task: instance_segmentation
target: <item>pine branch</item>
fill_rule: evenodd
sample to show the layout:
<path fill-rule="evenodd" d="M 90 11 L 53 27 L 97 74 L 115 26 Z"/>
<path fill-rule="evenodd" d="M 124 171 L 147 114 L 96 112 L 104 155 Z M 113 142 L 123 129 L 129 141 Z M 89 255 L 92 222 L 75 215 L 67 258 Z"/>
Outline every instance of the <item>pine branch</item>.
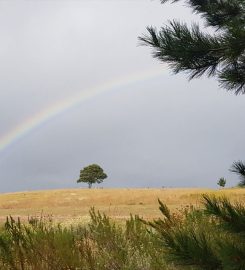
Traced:
<path fill-rule="evenodd" d="M 224 269 L 244 269 L 245 263 L 245 243 L 238 237 L 237 237 L 232 234 L 231 236 L 227 236 L 219 240 L 219 252 L 222 259 L 222 260 L 223 265 L 227 268 Z"/>
<path fill-rule="evenodd" d="M 178 266 L 178 264 L 183 265 L 197 266 L 201 269 L 215 270 L 222 269 L 221 262 L 217 256 L 212 246 L 211 241 L 211 235 L 209 235 L 204 232 L 190 228 L 186 229 L 184 228 L 180 228 L 175 230 L 169 231 L 171 230 L 165 231 L 162 235 L 164 243 L 165 248 L 169 249 L 169 256 L 170 260 L 176 261 Z"/>
<path fill-rule="evenodd" d="M 174 73 L 178 73 L 182 71 L 190 73 L 190 79 L 201 76 L 205 73 L 209 76 L 216 74 L 217 67 L 223 56 L 223 52 L 226 48 L 223 47 L 222 40 L 218 37 L 213 37 L 210 35 L 202 33 L 197 25 L 192 26 L 191 30 L 189 30 L 186 24 L 181 24 L 175 21 L 174 21 L 157 33 L 156 29 L 152 27 L 147 27 L 148 34 L 138 38 L 140 39 L 142 45 L 150 45 L 153 49 L 153 57 L 168 63 L 173 70 Z"/>
<path fill-rule="evenodd" d="M 223 224 L 224 228 L 229 230 L 232 232 L 237 233 L 241 233 L 245 235 L 245 207 L 239 203 L 233 204 L 225 198 L 221 198 L 217 199 L 218 198 L 206 195 L 205 195 L 203 197 L 205 210 L 207 214 L 212 215 L 220 219 L 221 221 L 221 225 Z"/>
<path fill-rule="evenodd" d="M 227 89 L 227 90 L 234 91 L 236 95 L 241 94 L 245 94 L 245 63 L 243 63 L 240 65 L 236 63 L 232 63 L 234 64 L 228 65 L 222 70 L 218 76 L 219 77 L 220 85 Z M 245 180 L 243 184 L 244 186 L 245 184 Z"/>
<path fill-rule="evenodd" d="M 180 218 L 175 215 L 171 214 L 166 205 L 159 201 L 160 206 L 159 208 L 165 218 L 156 220 L 152 222 L 143 222 L 148 225 L 149 225 L 156 230 L 163 245 L 166 251 L 165 257 L 178 265 L 198 266 L 198 269 L 213 270 L 223 269 L 219 258 L 215 250 L 213 243 L 213 238 L 211 234 L 215 231 L 204 230 L 202 225 L 204 221 L 202 218 L 205 218 L 205 223 L 209 222 L 208 221 L 205 215 L 199 215 L 200 213 L 192 210 L 190 218 L 187 218 L 187 213 Z M 208 229 L 210 226 L 206 226 Z"/>
<path fill-rule="evenodd" d="M 245 20 L 244 11 L 245 13 L 244 0 L 185 0 L 188 6 L 193 9 L 193 12 L 199 14 L 205 19 L 207 26 L 212 26 L 218 29 L 230 27 L 235 24 L 244 24 Z M 174 1 L 166 0 L 161 0 L 162 5 L 167 2 L 175 3 L 180 1 L 178 0 L 172 0 Z"/>
<path fill-rule="evenodd" d="M 245 0 L 186 0 L 185 2 L 192 8 L 194 13 L 200 14 L 208 26 L 216 27 L 216 35 L 211 35 L 200 31 L 199 26 L 195 24 L 188 28 L 186 24 L 182 24 L 175 21 L 170 22 L 167 26 L 161 28 L 159 31 L 153 27 L 147 27 L 148 33 L 138 38 L 142 45 L 146 45 L 151 47 L 153 56 L 163 62 L 168 63 L 174 74 L 181 72 L 189 73 L 189 79 L 197 78 L 204 75 L 217 77 L 220 83 L 220 86 L 225 88 L 230 91 L 234 91 L 235 94 L 245 94 Z M 171 2 L 171 4 L 180 0 L 161 0 L 161 3 Z"/>
<path fill-rule="evenodd" d="M 239 161 L 234 162 L 231 167 L 230 171 L 235 173 L 238 174 L 241 180 L 239 184 L 239 185 L 244 187 L 245 185 L 245 163 L 243 163 L 243 162 L 239 160 Z"/>

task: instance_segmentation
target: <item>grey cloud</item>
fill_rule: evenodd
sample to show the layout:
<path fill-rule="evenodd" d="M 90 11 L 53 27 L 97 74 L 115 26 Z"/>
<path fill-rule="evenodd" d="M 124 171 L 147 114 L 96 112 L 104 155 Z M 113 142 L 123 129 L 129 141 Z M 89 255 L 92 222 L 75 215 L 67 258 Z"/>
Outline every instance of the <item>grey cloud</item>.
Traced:
<path fill-rule="evenodd" d="M 233 160 L 244 158 L 244 96 L 237 97 L 220 89 L 216 81 L 205 79 L 196 80 L 189 83 L 184 76 L 172 76 L 166 70 L 161 76 L 138 82 L 98 96 L 79 105 L 55 117 L 38 127 L 0 154 L 0 182 L 2 191 L 9 191 L 33 189 L 73 187 L 78 186 L 75 182 L 82 167 L 92 163 L 100 163 L 109 176 L 102 185 L 111 187 L 126 186 L 157 186 L 200 186 L 215 187 L 218 178 L 224 176 L 228 178 L 228 184 L 233 185 L 239 180 L 227 171 Z M 154 69 L 162 65 L 151 57 L 149 48 L 138 47 L 137 36 L 144 32 L 147 25 L 160 25 L 168 19 L 177 17 L 181 20 L 190 22 L 197 19 L 188 10 L 178 6 L 161 6 L 158 1 L 68 1 L 58 2 L 14 1 L 0 3 L 0 31 L 3 41 L 0 46 L 0 71 L 2 76 L 0 82 L 1 122 L 0 133 L 4 134 L 17 124 L 53 103 L 71 96 L 91 86 L 136 72 Z"/>

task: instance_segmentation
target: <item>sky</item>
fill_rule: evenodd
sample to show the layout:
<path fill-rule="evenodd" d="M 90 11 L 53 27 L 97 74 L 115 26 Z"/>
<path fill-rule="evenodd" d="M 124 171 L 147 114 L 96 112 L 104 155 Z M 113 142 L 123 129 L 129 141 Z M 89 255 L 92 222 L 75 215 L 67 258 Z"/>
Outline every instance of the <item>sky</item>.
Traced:
<path fill-rule="evenodd" d="M 228 186 L 233 186 L 240 180 L 228 170 L 234 161 L 245 159 L 244 131 L 245 96 L 236 96 L 220 88 L 216 80 L 203 78 L 190 81 L 184 75 L 173 75 L 166 65 L 151 57 L 151 49 L 140 45 L 137 37 L 146 33 L 146 26 L 152 25 L 159 28 L 173 18 L 189 24 L 194 21 L 202 24 L 199 17 L 193 14 L 183 3 L 161 5 L 159 0 L 131 0 L 29 1 L 0 1 L 0 111 L 0 192 L 6 192 L 61 188 L 81 188 L 87 185 L 76 183 L 80 169 L 90 164 L 99 164 L 109 176 L 100 186 L 113 188 L 120 187 L 203 187 L 217 188 L 217 180 L 221 177 L 226 177 Z"/>

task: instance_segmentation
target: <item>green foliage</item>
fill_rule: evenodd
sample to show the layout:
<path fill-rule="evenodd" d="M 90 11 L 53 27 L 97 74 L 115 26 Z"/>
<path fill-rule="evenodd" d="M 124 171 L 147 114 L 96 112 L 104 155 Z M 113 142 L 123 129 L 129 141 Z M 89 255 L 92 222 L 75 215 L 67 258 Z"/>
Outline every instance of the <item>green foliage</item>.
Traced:
<path fill-rule="evenodd" d="M 80 171 L 80 176 L 78 180 L 77 179 L 77 183 L 83 182 L 88 183 L 89 188 L 91 188 L 93 183 L 102 183 L 105 178 L 107 178 L 107 176 L 104 172 L 102 168 L 98 165 L 97 164 L 93 164 L 86 167 L 85 167 L 81 170 Z"/>
<path fill-rule="evenodd" d="M 217 183 L 217 185 L 219 185 L 221 187 L 225 187 L 226 183 L 226 179 L 222 177 L 222 179 L 221 177 Z"/>
<path fill-rule="evenodd" d="M 160 202 L 160 209 L 163 215 L 163 218 L 150 222 L 146 222 L 150 227 L 154 228 L 165 249 L 165 256 L 168 261 L 173 262 L 175 266 L 182 265 L 183 269 L 228 270 L 245 270 L 245 209 L 244 205 L 237 203 L 233 204 L 225 198 L 220 198 L 204 195 L 203 200 L 204 209 L 198 209 L 192 208 L 186 209 L 178 214 L 171 214 L 167 206 Z"/>
<path fill-rule="evenodd" d="M 221 198 L 217 199 L 216 197 L 212 197 L 204 195 L 203 198 L 204 198 L 204 202 L 205 210 L 208 215 L 211 215 L 216 217 L 220 220 L 220 224 L 226 229 L 232 232 L 237 233 L 241 233 L 245 235 L 245 206 L 240 203 L 233 204 L 226 198 Z"/>
<path fill-rule="evenodd" d="M 10 216 L 5 223 L 5 230 L 1 231 L 0 238 L 5 240 L 4 246 L 1 242 L 0 247 L 1 254 L 5 255 L 0 257 L 0 269 L 13 269 L 18 270 L 31 269 L 75 269 L 79 270 L 80 260 L 80 255 L 77 249 L 74 239 L 76 233 L 71 229 L 63 228 L 59 225 L 55 225 L 50 221 L 44 220 L 30 219 L 28 224 L 22 224 L 19 219 L 16 221 Z"/>
<path fill-rule="evenodd" d="M 186 209 L 177 215 L 175 214 L 171 214 L 167 206 L 160 202 L 160 210 L 164 217 L 149 223 L 148 224 L 155 229 L 159 236 L 165 249 L 165 257 L 169 262 L 173 262 L 177 265 L 180 265 L 188 267 L 193 266 L 199 267 L 196 269 L 208 269 L 212 270 L 216 269 L 220 269 L 220 261 L 216 254 L 215 249 L 211 244 L 212 234 L 210 234 L 206 222 L 206 216 L 200 211 L 192 209 L 191 211 Z"/>
<path fill-rule="evenodd" d="M 138 217 L 131 217 L 125 224 L 115 223 L 107 216 L 91 209 L 90 214 L 91 220 L 87 225 L 81 224 L 76 226 L 66 227 L 53 223 L 52 220 L 31 218 L 27 224 L 21 223 L 19 219 L 17 221 L 11 217 L 7 218 L 5 226 L 0 232 L 0 269 L 3 270 L 110 270 L 161 270 L 172 268 L 166 266 L 160 241 L 153 233 L 149 233 L 146 229 L 146 225 L 142 223 Z"/>
<path fill-rule="evenodd" d="M 166 269 L 165 261 L 161 253 L 161 248 L 158 240 L 152 235 L 148 233 L 144 224 L 136 217 L 131 216 L 131 218 L 127 221 L 125 226 L 121 226 L 112 221 L 105 215 L 103 215 L 98 212 L 96 213 L 94 209 L 90 210 L 91 222 L 89 225 L 90 238 L 90 242 L 95 252 L 94 256 L 95 256 L 98 266 L 99 264 L 98 270 L 106 269 L 110 270 L 123 269 L 137 270 L 146 269 Z"/>
<path fill-rule="evenodd" d="M 217 77 L 221 85 L 227 89 L 235 92 L 235 94 L 245 93 L 245 15 L 245 0 L 212 0 L 214 1 L 206 0 L 186 0 L 187 5 L 192 8 L 194 13 L 200 14 L 208 27 L 213 27 L 215 31 L 214 35 L 201 31 L 198 25 L 194 23 L 190 28 L 185 24 L 175 21 L 170 22 L 169 26 L 164 26 L 158 31 L 153 27 L 147 27 L 148 34 L 138 37 L 142 44 L 152 47 L 153 51 L 153 57 L 158 58 L 160 61 L 168 63 L 174 73 L 184 72 L 189 73 L 191 79 L 204 75 Z M 161 0 L 162 3 L 169 2 L 178 2 L 178 0 L 168 1 L 170 0 Z"/>
<path fill-rule="evenodd" d="M 245 207 L 240 203 L 231 203 L 228 199 L 205 195 L 203 195 L 203 208 L 197 209 L 191 206 L 181 209 L 176 213 L 172 213 L 165 204 L 159 201 L 159 208 L 162 214 L 161 218 L 151 221 L 146 221 L 136 216 L 131 216 L 125 223 L 113 221 L 105 215 L 90 209 L 90 223 L 67 227 L 54 223 L 49 219 L 40 219 L 30 218 L 27 224 L 8 216 L 4 227 L 0 229 L 0 270 L 7 270 L 131 270 L 197 270 L 201 269 L 210 270 L 245 270 Z"/>
<path fill-rule="evenodd" d="M 234 162 L 231 167 L 230 171 L 235 173 L 239 175 L 240 179 L 241 179 L 238 185 L 238 186 L 243 187 L 245 187 L 245 164 L 241 161 L 240 160 L 235 162 Z"/>

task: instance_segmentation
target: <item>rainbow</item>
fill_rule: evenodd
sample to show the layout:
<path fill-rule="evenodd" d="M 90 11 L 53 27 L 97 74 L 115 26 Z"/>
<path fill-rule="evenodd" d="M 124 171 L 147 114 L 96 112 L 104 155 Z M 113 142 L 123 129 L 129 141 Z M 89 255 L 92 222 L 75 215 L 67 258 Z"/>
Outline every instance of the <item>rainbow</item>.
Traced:
<path fill-rule="evenodd" d="M 147 71 L 136 73 L 129 76 L 118 78 L 114 80 L 106 82 L 105 83 L 88 88 L 68 98 L 60 100 L 54 103 L 33 115 L 23 121 L 17 125 L 12 129 L 0 137 L 0 152 L 1 152 L 28 134 L 33 130 L 44 123 L 61 113 L 62 113 L 71 108 L 76 106 L 85 101 L 103 93 L 108 92 L 114 90 L 119 87 L 123 87 L 134 83 L 147 80 L 158 76 L 164 73 L 164 69 Z"/>

